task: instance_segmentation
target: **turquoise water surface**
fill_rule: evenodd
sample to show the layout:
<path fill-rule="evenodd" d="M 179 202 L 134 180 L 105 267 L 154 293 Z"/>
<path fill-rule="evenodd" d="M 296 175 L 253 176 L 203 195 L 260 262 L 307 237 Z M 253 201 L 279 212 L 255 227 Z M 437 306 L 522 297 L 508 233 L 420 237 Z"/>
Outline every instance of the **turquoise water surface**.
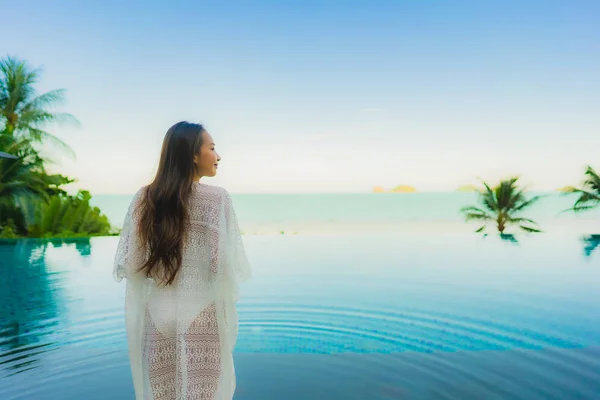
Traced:
<path fill-rule="evenodd" d="M 242 230 L 247 234 L 300 233 L 397 232 L 401 231 L 446 232 L 471 232 L 479 226 L 464 223 L 463 218 L 459 211 L 463 206 L 477 204 L 477 195 L 473 193 L 422 193 L 400 194 L 395 193 L 329 194 L 232 194 Z M 564 195 L 557 193 L 539 193 L 544 197 L 530 209 L 525 211 L 524 216 L 534 219 L 544 231 L 555 232 L 568 230 L 574 233 L 585 234 L 600 233 L 600 207 L 579 215 L 562 212 L 572 206 L 578 196 L 572 194 Z M 120 228 L 132 195 L 97 195 L 91 201 L 100 207 L 115 226 Z"/>
<path fill-rule="evenodd" d="M 595 399 L 600 391 L 600 254 L 598 237 L 579 236 L 567 231 L 521 238 L 517 244 L 497 237 L 482 238 L 469 233 L 420 231 L 415 233 L 320 233 L 289 235 L 245 235 L 244 239 L 254 270 L 254 279 L 243 285 L 239 306 L 240 334 L 234 355 L 238 380 L 236 399 L 556 399 Z M 117 284 L 111 278 L 112 260 L 118 237 L 66 242 L 41 242 L 25 240 L 0 244 L 0 399 L 133 399 L 125 339 L 123 304 L 125 283 Z"/>

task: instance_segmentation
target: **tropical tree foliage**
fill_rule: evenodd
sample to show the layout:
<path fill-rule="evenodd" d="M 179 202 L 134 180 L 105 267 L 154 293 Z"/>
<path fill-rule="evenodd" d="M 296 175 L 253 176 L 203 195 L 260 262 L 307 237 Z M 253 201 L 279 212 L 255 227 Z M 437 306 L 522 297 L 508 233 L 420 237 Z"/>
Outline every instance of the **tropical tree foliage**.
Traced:
<path fill-rule="evenodd" d="M 54 90 L 38 96 L 34 87 L 39 81 L 40 69 L 31 70 L 25 62 L 11 57 L 0 60 L 0 151 L 16 156 L 16 159 L 0 158 L 0 237 L 42 237 L 68 235 L 82 235 L 109 234 L 110 224 L 97 208 L 90 207 L 90 193 L 83 191 L 74 196 L 68 196 L 63 187 L 75 180 L 62 175 L 49 173 L 46 168 L 50 160 L 41 154 L 42 146 L 52 145 L 69 154 L 74 155 L 72 149 L 47 129 L 52 125 L 61 125 L 67 122 L 77 122 L 75 118 L 69 114 L 52 111 L 53 106 L 64 101 L 64 90 Z"/>
<path fill-rule="evenodd" d="M 39 80 L 41 69 L 30 69 L 25 62 L 12 57 L 8 57 L 0 61 L 0 129 L 4 135 L 21 139 L 25 139 L 32 143 L 44 143 L 58 146 L 73 155 L 73 150 L 65 143 L 53 134 L 47 131 L 48 126 L 56 123 L 61 124 L 70 122 L 77 124 L 77 120 L 71 114 L 52 111 L 52 107 L 64 102 L 64 89 L 53 90 L 38 96 L 35 87 Z"/>
<path fill-rule="evenodd" d="M 600 204 L 600 177 L 596 171 L 590 166 L 588 166 L 585 172 L 585 179 L 582 188 L 569 187 L 568 192 L 580 194 L 574 205 L 570 210 L 577 212 L 586 211 L 596 207 Z"/>
<path fill-rule="evenodd" d="M 521 216 L 521 212 L 525 210 L 537 202 L 541 196 L 536 196 L 529 198 L 525 195 L 525 189 L 518 186 L 518 178 L 510 178 L 512 179 L 503 180 L 496 186 L 492 188 L 484 182 L 484 188 L 477 193 L 479 206 L 469 206 L 461 209 L 466 221 L 477 221 L 482 223 L 482 226 L 477 229 L 476 232 L 484 232 L 489 224 L 493 224 L 500 234 L 504 234 L 508 226 L 515 225 L 522 230 L 528 232 L 541 232 L 536 222 L 528 218 Z"/>
<path fill-rule="evenodd" d="M 111 231 L 111 226 L 106 216 L 102 215 L 99 209 L 90 205 L 91 195 L 86 191 L 81 191 L 75 196 L 70 196 L 63 194 L 52 195 L 49 201 L 20 198 L 19 207 L 22 211 L 28 228 L 29 235 L 36 237 L 73 237 L 95 235 L 108 235 Z"/>

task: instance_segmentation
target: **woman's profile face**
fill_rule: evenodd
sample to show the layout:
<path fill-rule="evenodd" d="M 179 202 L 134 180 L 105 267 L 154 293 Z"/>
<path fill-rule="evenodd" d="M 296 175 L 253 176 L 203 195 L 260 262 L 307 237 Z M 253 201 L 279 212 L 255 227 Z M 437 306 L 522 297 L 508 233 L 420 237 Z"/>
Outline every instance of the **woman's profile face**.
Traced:
<path fill-rule="evenodd" d="M 195 164 L 198 166 L 198 178 L 205 177 L 212 177 L 216 175 L 219 161 L 220 161 L 220 157 L 216 151 L 214 140 L 210 134 L 206 131 L 202 131 L 202 145 L 199 153 L 194 159 Z"/>

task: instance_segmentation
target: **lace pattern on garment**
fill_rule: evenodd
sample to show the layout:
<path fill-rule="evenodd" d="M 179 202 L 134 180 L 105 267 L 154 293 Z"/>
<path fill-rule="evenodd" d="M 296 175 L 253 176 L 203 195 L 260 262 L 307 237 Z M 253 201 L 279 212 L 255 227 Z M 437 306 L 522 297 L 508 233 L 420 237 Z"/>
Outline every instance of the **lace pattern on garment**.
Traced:
<path fill-rule="evenodd" d="M 135 272 L 143 262 L 145 253 L 136 234 L 139 206 L 143 190 L 136 194 L 127 213 L 114 264 L 113 275 L 117 282 L 127 277 L 129 291 L 126 300 L 126 314 L 132 373 L 138 399 L 210 400 L 231 399 L 235 388 L 235 377 L 231 354 L 237 338 L 238 324 L 235 303 L 239 296 L 238 283 L 250 278 L 251 274 L 231 198 L 223 188 L 201 184 L 194 184 L 189 206 L 189 227 L 183 246 L 183 259 L 181 268 L 173 284 L 168 287 L 159 287 L 152 281 Z"/>

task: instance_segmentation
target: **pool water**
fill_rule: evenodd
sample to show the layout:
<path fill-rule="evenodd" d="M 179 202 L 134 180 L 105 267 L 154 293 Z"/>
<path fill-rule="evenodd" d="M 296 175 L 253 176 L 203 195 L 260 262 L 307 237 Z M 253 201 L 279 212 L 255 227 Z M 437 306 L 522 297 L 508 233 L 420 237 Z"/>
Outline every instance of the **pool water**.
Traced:
<path fill-rule="evenodd" d="M 495 237 L 484 238 L 468 233 L 355 233 L 243 236 L 255 277 L 243 285 L 239 306 L 240 330 L 235 354 L 237 386 L 236 399 L 558 399 L 600 399 L 600 251 L 597 237 L 555 233 L 523 238 L 517 243 Z M 133 399 L 126 344 L 123 307 L 125 283 L 117 284 L 111 278 L 112 261 L 118 238 L 110 237 L 64 242 L 22 240 L 0 244 L 0 399 Z"/>

